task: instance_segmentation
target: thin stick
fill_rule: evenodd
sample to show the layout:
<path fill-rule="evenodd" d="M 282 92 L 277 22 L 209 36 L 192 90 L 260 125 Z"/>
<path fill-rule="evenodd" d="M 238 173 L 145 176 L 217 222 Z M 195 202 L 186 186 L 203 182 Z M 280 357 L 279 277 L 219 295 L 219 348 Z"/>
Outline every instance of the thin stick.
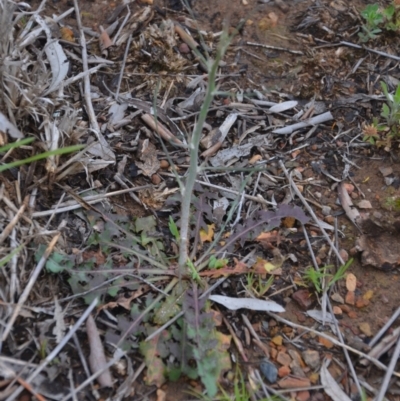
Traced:
<path fill-rule="evenodd" d="M 0 235 L 0 244 L 2 244 L 6 238 L 8 238 L 11 232 L 15 226 L 18 222 L 25 210 L 27 201 L 24 201 L 24 203 L 20 208 L 17 213 L 11 220 L 7 226 L 4 229 Z"/>
<path fill-rule="evenodd" d="M 283 51 L 288 52 L 292 54 L 304 55 L 304 52 L 281 47 L 267 45 L 259 43 L 251 42 L 246 42 L 247 45 L 265 48 L 267 49 Z"/>
<path fill-rule="evenodd" d="M 368 51 L 369 52 L 392 59 L 397 60 L 395 61 L 400 61 L 400 57 L 387 53 L 370 48 L 363 46 L 358 45 L 350 42 L 342 41 L 341 40 L 340 44 L 358 49 L 363 49 Z"/>
<path fill-rule="evenodd" d="M 122 62 L 120 75 L 118 80 L 117 91 L 116 89 L 115 99 L 118 100 L 119 93 L 125 67 L 127 58 L 129 51 L 130 46 L 132 41 L 133 35 L 133 33 L 131 33 L 128 39 L 128 40 L 125 51 L 123 60 Z"/>
<path fill-rule="evenodd" d="M 390 363 L 388 367 L 383 381 L 378 394 L 376 398 L 375 397 L 375 401 L 383 401 L 385 395 L 389 385 L 390 380 L 392 376 L 397 362 L 400 355 L 400 336 L 397 342 L 396 347 L 391 359 Z"/>

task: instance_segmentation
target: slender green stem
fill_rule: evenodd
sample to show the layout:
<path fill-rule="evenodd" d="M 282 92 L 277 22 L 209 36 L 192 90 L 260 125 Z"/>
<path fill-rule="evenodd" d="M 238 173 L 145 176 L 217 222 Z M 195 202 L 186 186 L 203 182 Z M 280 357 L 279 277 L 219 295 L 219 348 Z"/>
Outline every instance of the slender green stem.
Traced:
<path fill-rule="evenodd" d="M 199 151 L 199 146 L 203 125 L 205 121 L 214 96 L 215 89 L 215 85 L 219 63 L 224 55 L 229 44 L 230 40 L 226 32 L 224 32 L 217 50 L 216 57 L 213 62 L 209 61 L 208 85 L 203 105 L 195 128 L 189 143 L 190 157 L 190 164 L 186 181 L 184 186 L 181 190 L 182 196 L 181 214 L 179 268 L 179 273 L 184 274 L 187 269 L 190 219 L 192 195 L 198 173 Z"/>

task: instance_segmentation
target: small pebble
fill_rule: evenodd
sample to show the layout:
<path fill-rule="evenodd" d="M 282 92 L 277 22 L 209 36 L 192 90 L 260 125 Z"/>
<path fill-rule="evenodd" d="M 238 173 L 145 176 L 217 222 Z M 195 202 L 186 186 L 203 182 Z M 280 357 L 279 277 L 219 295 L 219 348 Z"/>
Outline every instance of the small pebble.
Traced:
<path fill-rule="evenodd" d="M 348 291 L 346 295 L 345 300 L 346 304 L 351 305 L 355 305 L 355 293 L 352 291 Z"/>
<path fill-rule="evenodd" d="M 155 174 L 153 174 L 151 178 L 152 183 L 155 185 L 156 185 L 160 184 L 161 180 L 161 177 L 159 175 Z"/>
<path fill-rule="evenodd" d="M 278 371 L 276 367 L 273 363 L 266 359 L 261 362 L 260 366 L 260 370 L 266 379 L 272 384 L 276 382 L 278 377 Z"/>
<path fill-rule="evenodd" d="M 179 46 L 179 51 L 184 54 L 186 54 L 190 52 L 190 48 L 189 47 L 186 43 L 181 43 Z"/>
<path fill-rule="evenodd" d="M 333 306 L 333 311 L 334 315 L 342 315 L 343 313 L 342 309 L 341 308 L 337 306 Z"/>
<path fill-rule="evenodd" d="M 170 165 L 168 161 L 166 160 L 161 160 L 160 163 L 160 168 L 163 169 L 167 169 Z"/>
<path fill-rule="evenodd" d="M 341 249 L 340 248 L 339 253 L 345 264 L 349 259 L 349 255 L 347 251 L 343 249 Z"/>
<path fill-rule="evenodd" d="M 318 351 L 314 350 L 307 350 L 303 352 L 302 351 L 302 355 L 303 359 L 307 366 L 308 366 L 312 369 L 316 369 L 320 364 L 320 356 Z"/>
<path fill-rule="evenodd" d="M 372 207 L 371 203 L 367 200 L 364 199 L 359 202 L 358 207 L 362 209 L 372 209 Z"/>
<path fill-rule="evenodd" d="M 342 304 L 344 304 L 344 300 L 342 296 L 338 293 L 337 294 L 336 292 L 331 295 L 331 299 L 336 302 Z"/>
<path fill-rule="evenodd" d="M 391 167 L 380 167 L 379 170 L 384 177 L 386 177 L 391 174 L 393 173 L 393 168 Z"/>
<path fill-rule="evenodd" d="M 322 214 L 326 216 L 330 215 L 331 213 L 332 208 L 330 206 L 326 206 L 326 205 L 322 207 Z"/>

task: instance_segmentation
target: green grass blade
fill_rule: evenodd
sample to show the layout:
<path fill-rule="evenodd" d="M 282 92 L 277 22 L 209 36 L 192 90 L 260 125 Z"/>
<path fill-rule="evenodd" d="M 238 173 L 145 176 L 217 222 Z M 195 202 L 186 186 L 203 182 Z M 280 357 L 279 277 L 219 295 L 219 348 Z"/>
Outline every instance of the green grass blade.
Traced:
<path fill-rule="evenodd" d="M 29 137 L 31 138 L 26 138 L 16 142 L 10 143 L 1 147 L 0 148 L 0 153 L 3 153 L 9 150 L 10 149 L 26 145 L 34 141 L 36 139 L 33 137 Z"/>
<path fill-rule="evenodd" d="M 7 170 L 11 168 L 16 167 L 36 161 L 55 155 L 58 155 L 70 153 L 81 150 L 86 146 L 84 145 L 75 145 L 67 147 L 51 151 L 44 152 L 39 154 L 22 160 L 18 160 L 14 162 L 8 163 L 1 166 L 0 167 L 0 172 Z"/>
<path fill-rule="evenodd" d="M 21 244 L 10 253 L 0 260 L 0 268 L 7 264 L 13 257 L 14 256 L 19 253 L 24 246 L 25 245 Z"/>

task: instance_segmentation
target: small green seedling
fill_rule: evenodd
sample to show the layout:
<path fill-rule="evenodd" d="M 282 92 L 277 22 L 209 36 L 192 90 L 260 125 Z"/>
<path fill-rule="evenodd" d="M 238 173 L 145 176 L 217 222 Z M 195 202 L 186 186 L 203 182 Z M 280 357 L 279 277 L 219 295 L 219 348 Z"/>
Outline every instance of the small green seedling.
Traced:
<path fill-rule="evenodd" d="M 272 274 L 266 282 L 263 280 L 261 275 L 257 275 L 257 279 L 254 274 L 255 273 L 249 273 L 246 278 L 247 280 L 247 284 L 246 286 L 247 290 L 254 294 L 257 298 L 262 296 L 266 294 L 271 287 L 274 281 L 274 276 L 273 278 Z"/>
<path fill-rule="evenodd" d="M 208 267 L 211 269 L 219 269 L 225 266 L 226 266 L 229 261 L 228 259 L 224 259 L 224 258 L 219 259 L 212 255 L 209 260 L 209 261 Z"/>
<path fill-rule="evenodd" d="M 360 40 L 364 43 L 377 38 L 380 33 L 384 30 L 387 31 L 398 32 L 400 28 L 400 20 L 399 5 L 394 2 L 385 8 L 380 7 L 377 3 L 367 5 L 361 12 L 361 16 L 365 21 L 361 28 L 362 30 L 359 34 Z"/>
<path fill-rule="evenodd" d="M 361 12 L 361 16 L 365 19 L 365 23 L 362 27 L 362 32 L 359 33 L 359 36 L 362 42 L 367 42 L 370 40 L 376 39 L 379 36 L 377 35 L 383 31 L 378 27 L 384 20 L 384 16 L 379 10 L 379 4 L 370 4 L 365 7 L 365 9 Z"/>
<path fill-rule="evenodd" d="M 354 259 L 350 259 L 347 263 L 341 266 L 335 274 L 328 273 L 328 270 L 333 266 L 325 266 L 318 270 L 317 270 L 312 267 L 307 268 L 304 274 L 304 279 L 308 282 L 312 284 L 317 292 L 318 293 L 326 292 L 338 281 L 344 278 L 345 273 L 352 263 Z M 324 288 L 322 283 L 325 278 L 326 282 Z"/>
<path fill-rule="evenodd" d="M 390 94 L 388 91 L 388 88 L 385 82 L 381 82 L 382 90 L 386 98 L 387 102 L 382 105 L 382 109 L 381 116 L 385 119 L 388 126 L 390 130 L 390 133 L 394 135 L 398 135 L 398 128 L 400 121 L 400 84 L 398 85 L 394 94 Z"/>

